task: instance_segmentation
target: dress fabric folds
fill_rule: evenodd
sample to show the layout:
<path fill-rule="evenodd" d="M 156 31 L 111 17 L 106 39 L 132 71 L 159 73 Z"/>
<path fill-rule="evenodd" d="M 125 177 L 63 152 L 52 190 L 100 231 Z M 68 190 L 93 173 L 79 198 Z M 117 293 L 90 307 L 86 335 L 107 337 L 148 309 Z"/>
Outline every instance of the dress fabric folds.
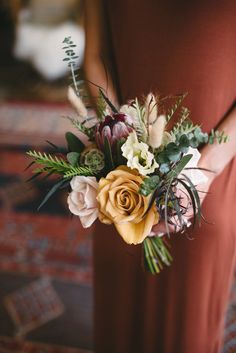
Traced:
<path fill-rule="evenodd" d="M 156 276 L 143 272 L 141 265 L 141 246 L 127 246 L 111 226 L 97 224 L 94 241 L 95 297 L 95 353 L 219 353 L 221 348 L 225 314 L 235 263 L 236 245 L 236 230 L 234 218 L 236 213 L 236 163 L 234 159 L 215 180 L 203 204 L 203 213 L 208 222 L 184 234 L 177 234 L 171 238 L 171 250 L 174 260 L 172 266 L 164 269 L 160 275 Z M 236 82 L 236 0 L 103 0 L 104 14 L 110 36 L 110 50 L 113 54 L 118 84 L 120 90 L 122 102 L 135 97 L 141 97 L 151 91 L 165 95 L 189 92 L 184 104 L 191 110 L 191 117 L 194 122 L 202 125 L 203 130 L 209 131 L 221 121 L 235 102 Z"/>

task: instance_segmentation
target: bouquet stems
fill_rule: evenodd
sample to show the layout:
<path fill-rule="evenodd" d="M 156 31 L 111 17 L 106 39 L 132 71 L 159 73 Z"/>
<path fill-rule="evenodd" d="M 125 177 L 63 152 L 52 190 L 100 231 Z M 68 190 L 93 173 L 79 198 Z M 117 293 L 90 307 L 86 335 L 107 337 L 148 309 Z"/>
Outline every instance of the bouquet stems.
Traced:
<path fill-rule="evenodd" d="M 144 256 L 144 263 L 145 269 L 147 269 L 150 273 L 154 274 L 158 274 L 163 268 L 163 265 L 170 266 L 173 259 L 164 241 L 161 237 L 156 236 L 154 237 L 148 237 L 144 240 L 143 244 Z"/>

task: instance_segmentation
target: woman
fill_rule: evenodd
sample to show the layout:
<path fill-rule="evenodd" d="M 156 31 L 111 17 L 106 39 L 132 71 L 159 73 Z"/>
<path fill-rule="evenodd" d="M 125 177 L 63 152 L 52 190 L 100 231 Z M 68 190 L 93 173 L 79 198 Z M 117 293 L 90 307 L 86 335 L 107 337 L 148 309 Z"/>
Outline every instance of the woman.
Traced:
<path fill-rule="evenodd" d="M 143 272 L 141 268 L 141 248 L 137 246 L 127 246 L 116 234 L 111 227 L 98 225 L 94 243 L 95 289 L 95 353 L 220 353 L 226 306 L 235 262 L 235 253 L 236 229 L 234 220 L 236 187 L 235 181 L 236 171 L 236 114 L 235 101 L 236 83 L 236 3 L 232 0 L 201 0 L 197 1 L 173 0 L 103 0 L 86 0 L 86 46 L 84 67 L 87 79 L 107 89 L 109 97 L 116 103 L 123 103 L 128 99 L 154 91 L 164 95 L 189 92 L 185 104 L 191 109 L 193 121 L 202 125 L 203 129 L 209 131 L 216 126 L 230 135 L 230 141 L 223 145 L 208 145 L 203 148 L 199 166 L 216 172 L 208 175 L 208 182 L 203 189 L 209 192 L 203 201 L 203 212 L 208 222 L 192 230 L 190 236 L 177 234 L 172 237 L 171 243 L 174 260 L 172 266 L 156 277 Z M 103 61 L 105 42 L 109 39 L 108 54 L 114 58 L 112 64 L 116 71 L 116 84 L 114 89 L 111 78 L 107 76 Z M 96 87 L 90 84 L 90 90 L 93 97 L 97 96 Z"/>

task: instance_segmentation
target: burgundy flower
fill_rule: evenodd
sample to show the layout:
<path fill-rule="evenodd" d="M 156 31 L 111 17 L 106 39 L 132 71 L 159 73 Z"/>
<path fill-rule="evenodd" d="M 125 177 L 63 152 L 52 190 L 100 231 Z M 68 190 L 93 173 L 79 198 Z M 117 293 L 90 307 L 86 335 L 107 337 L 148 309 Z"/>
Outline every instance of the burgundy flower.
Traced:
<path fill-rule="evenodd" d="M 124 114 L 114 113 L 111 115 L 107 115 L 104 120 L 104 121 L 99 124 L 96 129 L 95 137 L 96 143 L 99 149 L 103 149 L 105 137 L 107 138 L 112 148 L 114 146 L 117 141 L 127 137 L 129 133 L 133 131 L 131 118 Z"/>

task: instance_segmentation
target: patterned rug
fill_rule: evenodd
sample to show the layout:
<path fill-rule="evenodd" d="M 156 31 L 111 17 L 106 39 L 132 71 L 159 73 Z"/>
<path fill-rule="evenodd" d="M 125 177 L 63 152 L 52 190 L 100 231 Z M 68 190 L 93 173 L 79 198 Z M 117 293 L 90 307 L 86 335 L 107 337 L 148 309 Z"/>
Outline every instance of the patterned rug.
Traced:
<path fill-rule="evenodd" d="M 7 147 L 1 146 L 1 153 L 0 176 L 0 196 L 1 200 L 0 207 L 1 212 L 0 225 L 0 270 L 42 275 L 49 275 L 58 279 L 86 284 L 90 286 L 92 277 L 91 256 L 91 252 L 92 230 L 85 232 L 81 226 L 79 220 L 70 216 L 66 206 L 66 192 L 57 195 L 38 213 L 37 208 L 52 183 L 48 181 L 42 183 L 36 182 L 26 183 L 25 180 L 31 175 L 29 170 L 26 174 L 23 171 L 29 161 L 25 156 L 25 152 L 29 147 Z"/>
<path fill-rule="evenodd" d="M 29 170 L 23 171 L 30 161 L 25 156 L 25 152 L 30 149 L 43 149 L 47 148 L 44 141 L 49 140 L 57 144 L 62 145 L 64 139 L 63 135 L 67 129 L 71 130 L 71 123 L 60 117 L 73 114 L 70 108 L 64 105 L 32 104 L 16 102 L 12 103 L 8 102 L 0 105 L 0 270 L 0 353 L 82 353 L 91 352 L 93 346 L 92 303 L 92 230 L 84 231 L 76 217 L 71 218 L 66 205 L 67 190 L 55 196 L 38 213 L 37 208 L 53 182 L 49 180 L 40 182 L 34 181 L 26 184 L 26 180 L 32 175 Z"/>
<path fill-rule="evenodd" d="M 81 349 L 71 348 L 54 345 L 44 344 L 36 342 L 28 341 L 22 340 L 24 339 L 12 339 L 8 337 L 2 336 L 0 336 L 0 352 L 3 353 L 91 353 L 93 352 L 87 350 Z"/>
<path fill-rule="evenodd" d="M 65 310 L 64 306 L 48 278 L 44 277 L 35 281 L 24 287 L 19 289 L 5 297 L 4 302 L 5 302 L 5 306 L 10 316 L 16 327 L 16 335 L 21 336 L 62 315 Z"/>

